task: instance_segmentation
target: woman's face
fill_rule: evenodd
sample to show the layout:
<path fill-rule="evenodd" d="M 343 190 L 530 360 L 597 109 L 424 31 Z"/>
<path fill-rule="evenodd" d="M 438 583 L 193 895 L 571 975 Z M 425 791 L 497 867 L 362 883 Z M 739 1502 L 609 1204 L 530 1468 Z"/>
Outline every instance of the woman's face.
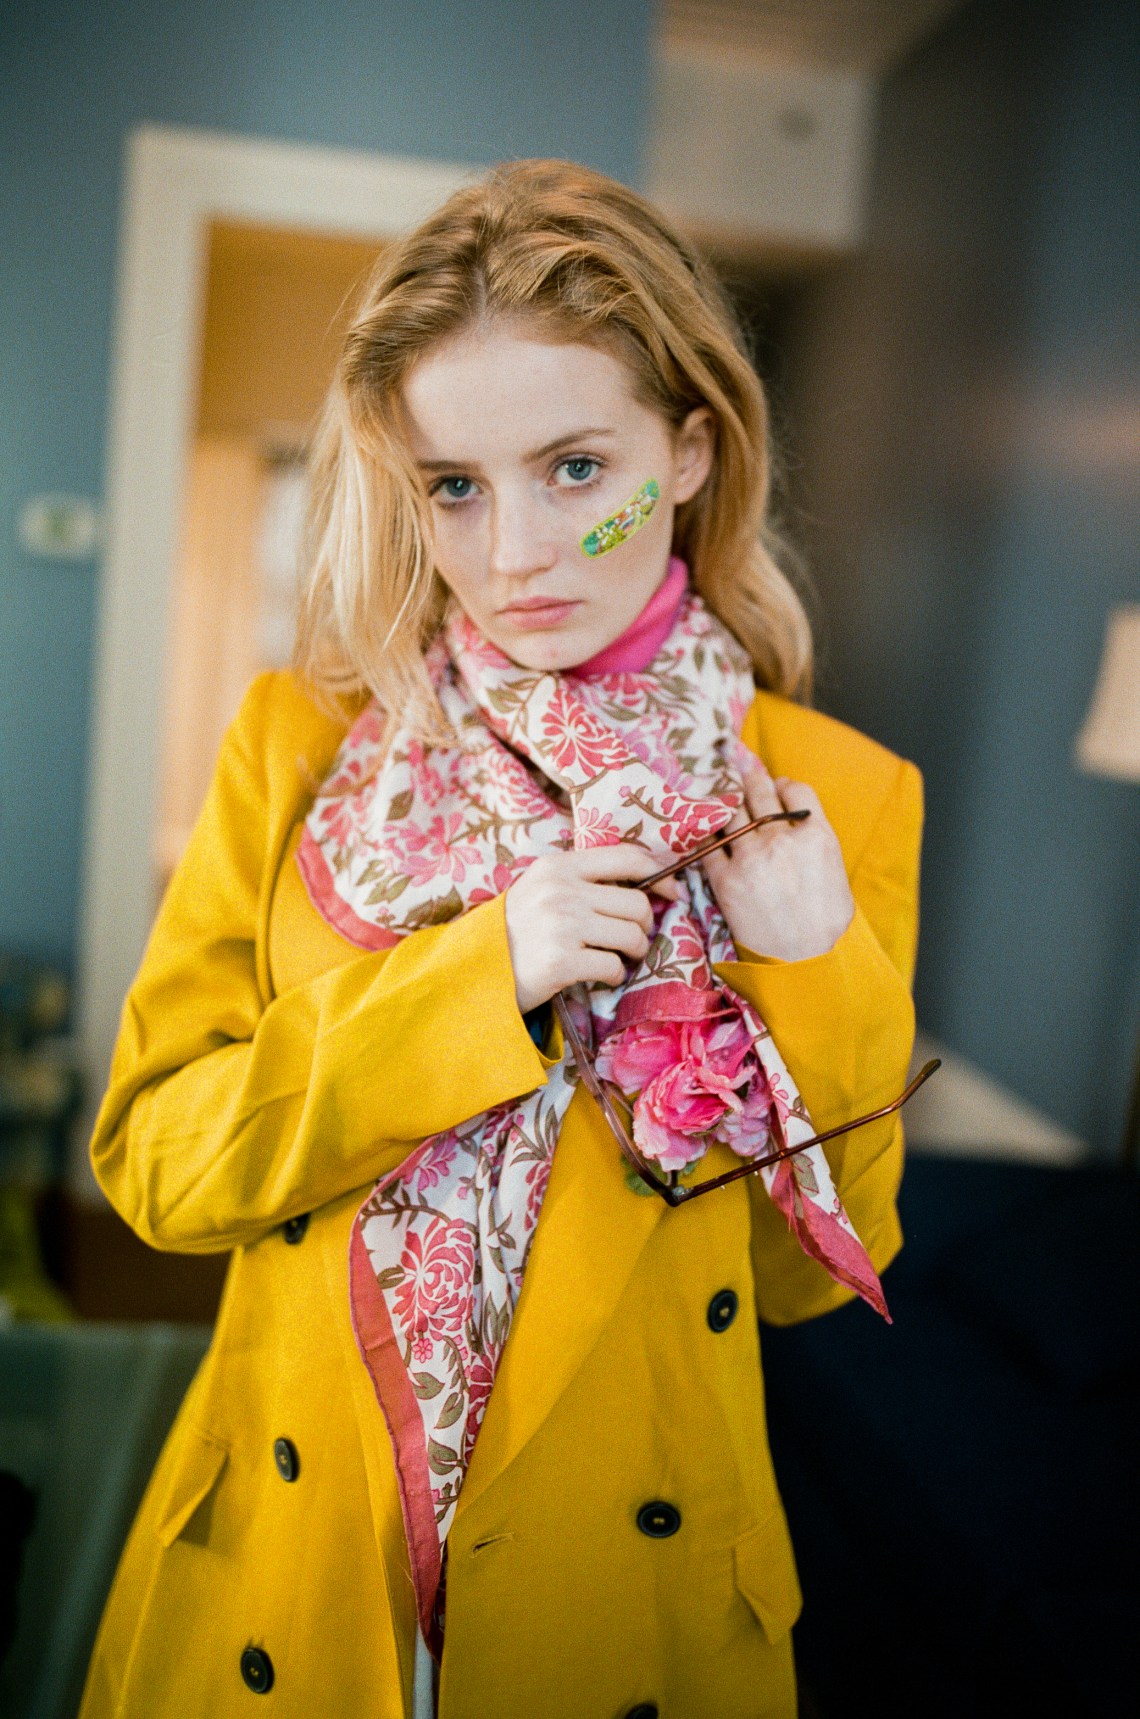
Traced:
<path fill-rule="evenodd" d="M 402 393 L 410 446 L 431 495 L 437 569 L 474 623 L 514 661 L 529 668 L 562 669 L 584 662 L 615 640 L 634 620 L 665 577 L 671 548 L 674 508 L 697 493 L 711 466 L 713 435 L 708 409 L 694 410 L 678 431 L 635 398 L 626 366 L 609 352 L 583 343 L 551 343 L 520 323 L 497 320 L 432 348 L 410 371 Z M 591 529 L 619 511 L 651 479 L 660 495 L 644 523 L 615 547 L 591 558 L 581 544 Z"/>

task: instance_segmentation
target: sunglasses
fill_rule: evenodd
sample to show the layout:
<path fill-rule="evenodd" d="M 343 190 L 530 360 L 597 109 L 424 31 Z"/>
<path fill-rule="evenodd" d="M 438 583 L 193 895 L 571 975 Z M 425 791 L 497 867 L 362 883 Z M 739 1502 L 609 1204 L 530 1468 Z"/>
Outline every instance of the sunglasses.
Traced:
<path fill-rule="evenodd" d="M 662 1175 L 645 1160 L 634 1143 L 625 1119 L 630 1107 L 622 1094 L 600 1078 L 575 1026 L 564 994 L 558 991 L 551 1001 L 580 1077 L 600 1109 L 625 1160 L 649 1190 L 658 1195 L 673 1208 L 756 1173 L 767 1167 L 899 1111 L 941 1065 L 939 1058 L 928 1061 L 896 1099 L 882 1107 L 812 1136 L 794 1147 L 785 1146 L 700 1183 L 682 1184 L 678 1171 Z M 626 886 L 646 890 L 719 849 L 764 826 L 775 822 L 800 823 L 810 815 L 808 808 L 763 815 L 734 830 L 723 832 L 646 879 L 631 882 Z"/>

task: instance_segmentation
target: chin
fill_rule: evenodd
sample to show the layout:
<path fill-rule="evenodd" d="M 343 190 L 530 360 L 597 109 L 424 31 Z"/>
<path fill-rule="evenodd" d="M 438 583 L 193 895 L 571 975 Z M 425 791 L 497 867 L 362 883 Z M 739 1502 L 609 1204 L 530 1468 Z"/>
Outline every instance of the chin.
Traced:
<path fill-rule="evenodd" d="M 521 667 L 534 670 L 559 671 L 571 669 L 588 660 L 604 648 L 603 644 L 547 635 L 539 637 L 504 639 L 497 640 L 500 649 Z"/>

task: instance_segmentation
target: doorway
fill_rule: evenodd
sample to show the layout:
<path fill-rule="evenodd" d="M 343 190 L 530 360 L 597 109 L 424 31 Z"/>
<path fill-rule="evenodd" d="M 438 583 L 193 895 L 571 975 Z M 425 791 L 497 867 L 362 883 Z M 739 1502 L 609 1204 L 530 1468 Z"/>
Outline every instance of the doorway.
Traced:
<path fill-rule="evenodd" d="M 162 895 L 204 801 L 220 743 L 249 682 L 261 670 L 286 666 L 292 654 L 307 495 L 307 457 L 312 430 L 332 374 L 343 331 L 381 246 L 372 240 L 219 220 L 210 224 L 193 432 L 188 443 L 181 527 L 172 588 L 154 859 L 155 903 Z"/>
<path fill-rule="evenodd" d="M 184 555 L 204 506 L 199 498 L 220 475 L 204 456 L 194 471 L 203 407 L 223 442 L 237 420 L 227 416 L 225 336 L 218 335 L 215 379 L 202 368 L 212 289 L 224 299 L 225 255 L 258 253 L 267 278 L 293 248 L 320 279 L 325 328 L 311 364 L 332 366 L 326 337 L 347 280 L 358 279 L 383 244 L 414 226 L 477 171 L 467 166 L 204 133 L 184 128 L 144 127 L 129 140 L 125 175 L 109 438 L 106 545 L 102 561 L 77 990 L 78 1036 L 89 1107 L 76 1132 L 69 1182 L 77 1193 L 95 1196 L 85 1148 L 95 1102 L 103 1089 L 122 1004 L 145 946 L 159 886 L 201 785 L 200 765 L 190 762 L 185 798 L 164 799 L 163 760 L 200 727 L 193 757 L 214 750 L 211 725 L 224 724 L 225 699 L 199 706 L 201 679 L 188 665 L 205 652 L 206 629 L 199 620 L 197 645 L 171 673 L 168 647 L 181 603 L 203 607 L 217 564 L 191 597 L 183 587 Z M 237 486 L 231 527 L 236 543 L 255 538 L 272 493 L 304 442 L 316 380 L 306 364 L 288 379 L 283 364 L 257 415 L 256 463 Z M 257 655 L 261 598 L 230 590 L 226 665 L 218 680 L 231 689 Z M 274 421 L 283 434 L 275 457 Z"/>

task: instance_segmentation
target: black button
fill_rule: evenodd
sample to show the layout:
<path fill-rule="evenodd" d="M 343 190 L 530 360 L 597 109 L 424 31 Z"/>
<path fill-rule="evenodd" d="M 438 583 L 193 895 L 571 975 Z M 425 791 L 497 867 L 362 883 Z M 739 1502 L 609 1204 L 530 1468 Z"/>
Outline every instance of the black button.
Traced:
<path fill-rule="evenodd" d="M 274 1442 L 274 1460 L 280 1476 L 287 1482 L 293 1482 L 298 1478 L 300 1465 L 297 1450 L 291 1440 L 281 1437 Z"/>
<path fill-rule="evenodd" d="M 658 1706 L 654 1703 L 640 1703 L 628 1710 L 623 1719 L 658 1719 Z"/>
<path fill-rule="evenodd" d="M 240 1668 L 243 1679 L 251 1691 L 260 1694 L 266 1693 L 272 1688 L 274 1680 L 274 1672 L 271 1660 L 263 1650 L 253 1647 L 247 1647 L 241 1655 Z"/>
<path fill-rule="evenodd" d="M 637 1515 L 637 1526 L 642 1533 L 652 1538 L 667 1538 L 675 1534 L 681 1526 L 681 1514 L 672 1504 L 661 1501 L 653 1501 L 642 1506 Z"/>
<path fill-rule="evenodd" d="M 730 1289 L 723 1289 L 715 1294 L 709 1304 L 707 1311 L 707 1322 L 713 1333 L 721 1333 L 729 1327 L 735 1318 L 739 1305 L 737 1293 Z"/>
<path fill-rule="evenodd" d="M 295 1245 L 303 1239 L 307 1230 L 311 1214 L 305 1213 L 292 1218 L 286 1221 L 283 1227 L 285 1241 L 291 1245 Z"/>

